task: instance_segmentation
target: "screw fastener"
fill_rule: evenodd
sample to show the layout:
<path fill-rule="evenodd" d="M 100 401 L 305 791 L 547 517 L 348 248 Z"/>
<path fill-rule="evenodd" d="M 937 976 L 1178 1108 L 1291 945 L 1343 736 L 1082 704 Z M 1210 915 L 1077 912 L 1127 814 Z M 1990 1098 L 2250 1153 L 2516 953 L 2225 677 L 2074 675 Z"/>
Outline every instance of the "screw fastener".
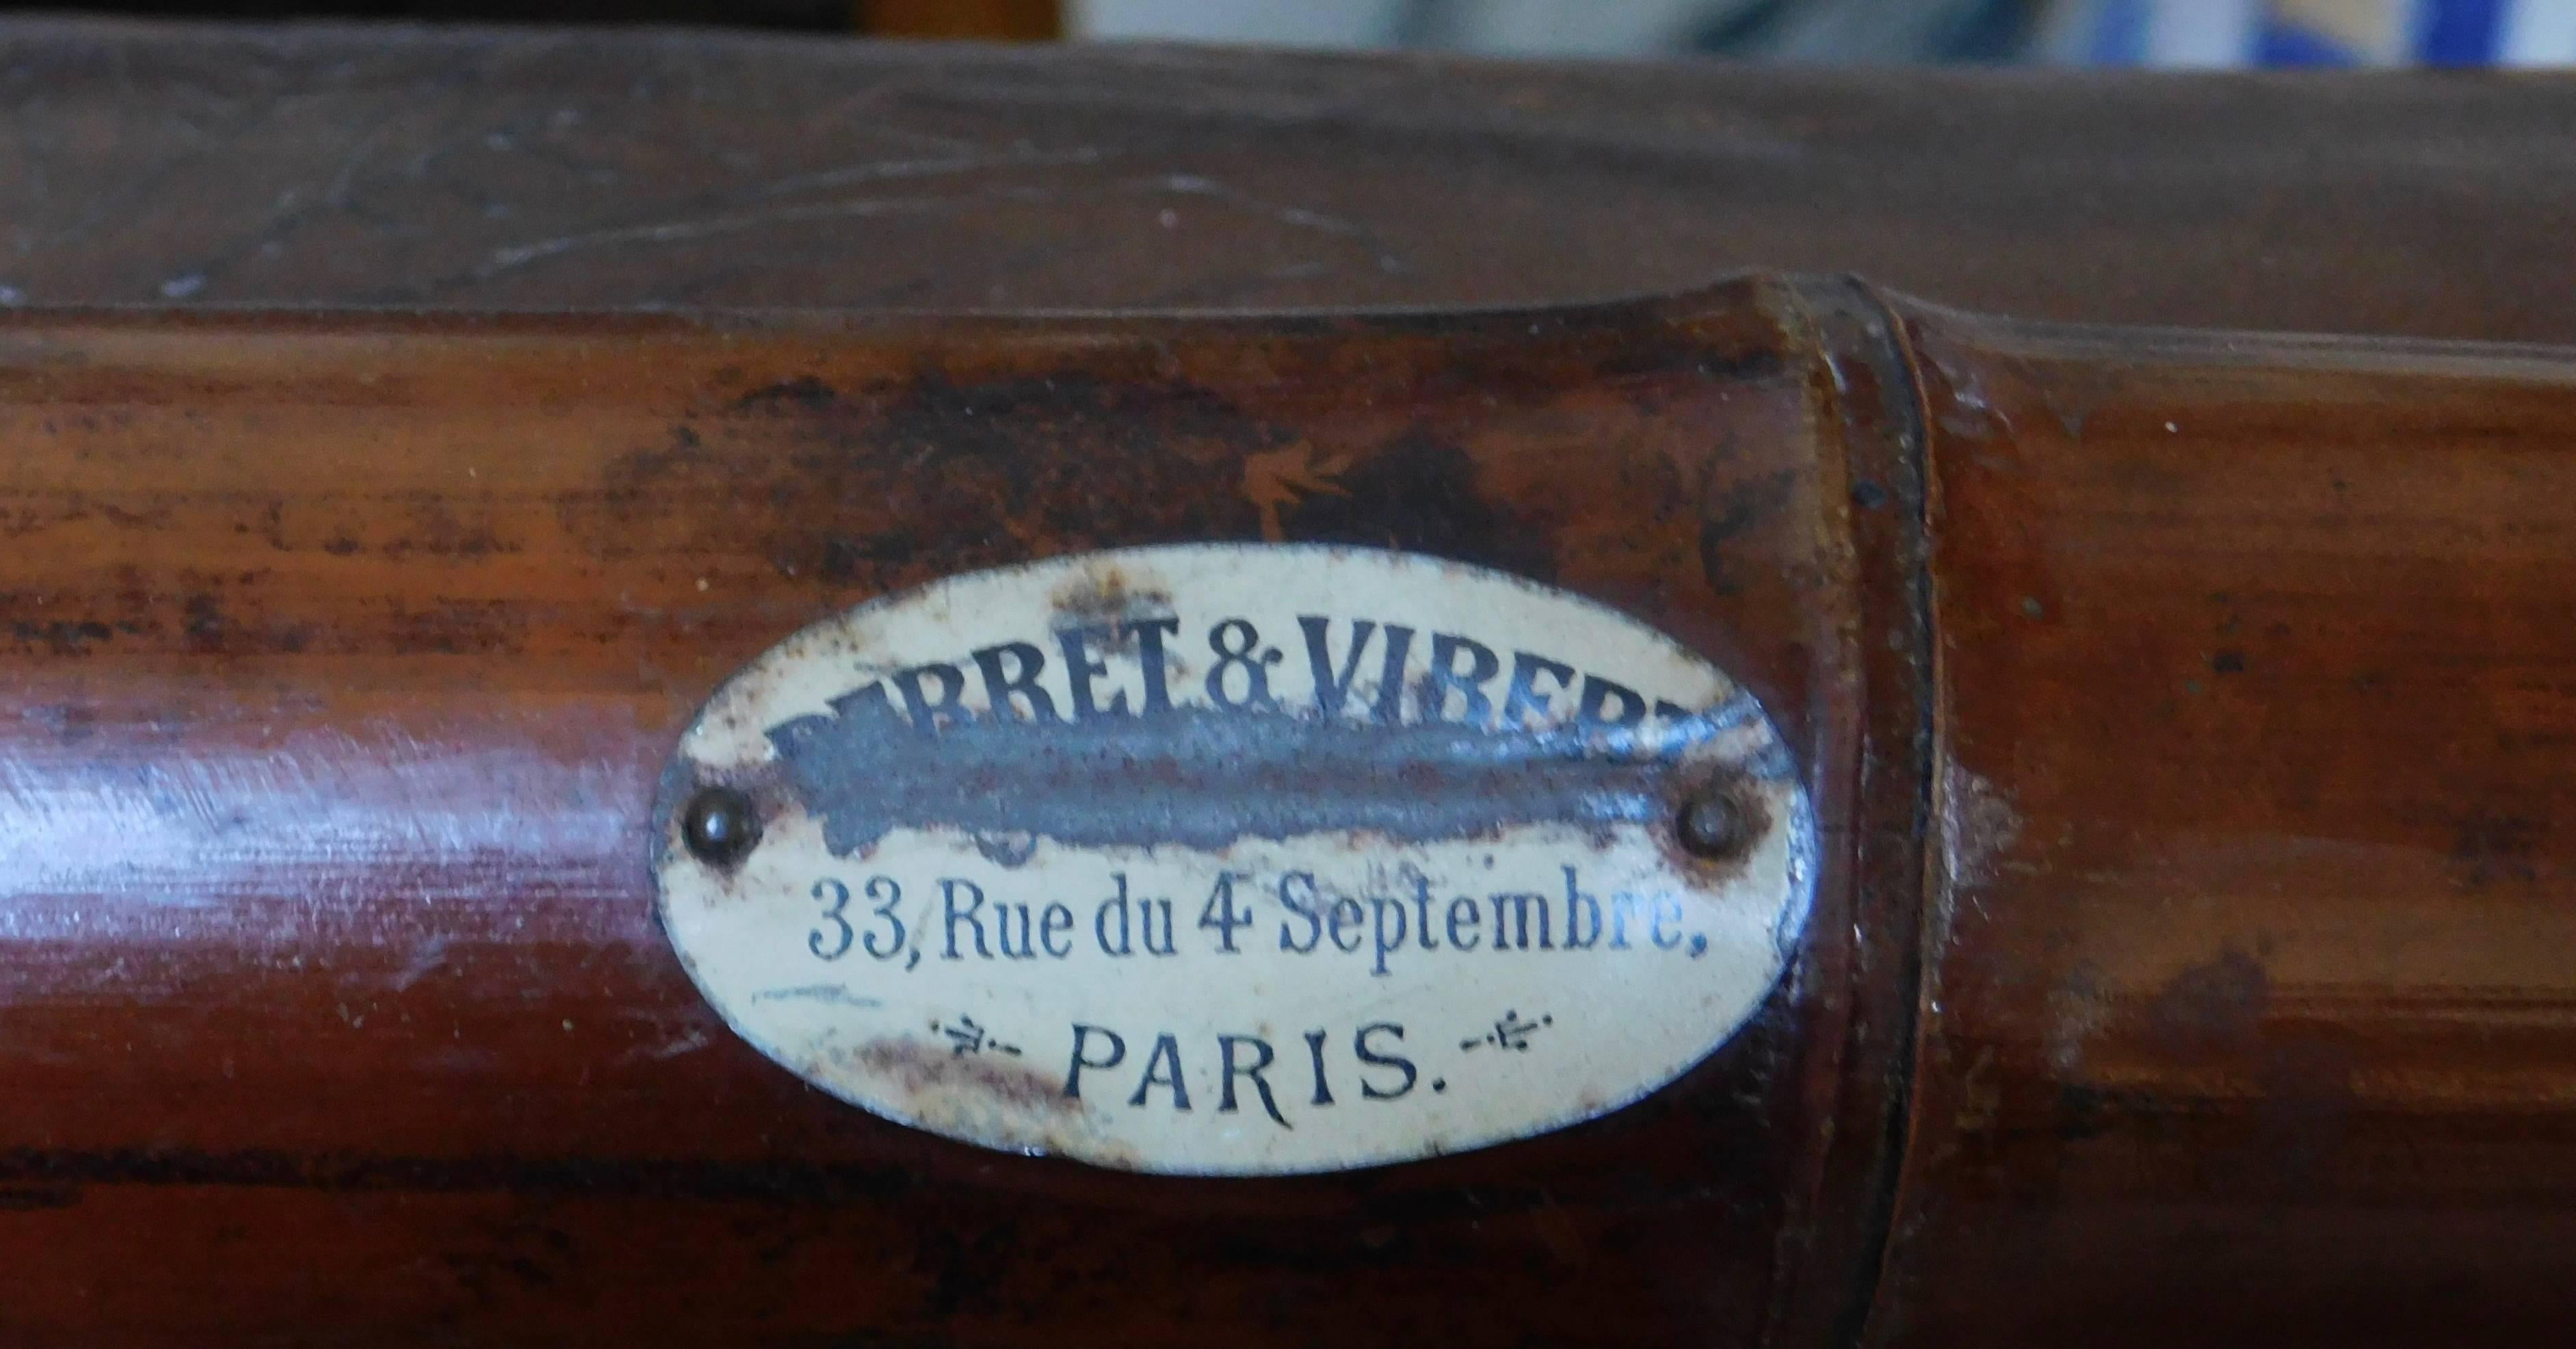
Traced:
<path fill-rule="evenodd" d="M 1741 852 L 1749 843 L 1746 814 L 1731 795 L 1720 786 L 1702 788 L 1684 804 L 1676 821 L 1676 837 L 1685 850 L 1701 858 L 1715 860 L 1730 858 Z"/>
<path fill-rule="evenodd" d="M 688 802 L 681 819 L 681 838 L 690 853 L 709 866 L 729 867 L 739 862 L 759 840 L 760 826 L 752 801 L 742 792 L 731 787 L 715 786 L 702 790 Z"/>

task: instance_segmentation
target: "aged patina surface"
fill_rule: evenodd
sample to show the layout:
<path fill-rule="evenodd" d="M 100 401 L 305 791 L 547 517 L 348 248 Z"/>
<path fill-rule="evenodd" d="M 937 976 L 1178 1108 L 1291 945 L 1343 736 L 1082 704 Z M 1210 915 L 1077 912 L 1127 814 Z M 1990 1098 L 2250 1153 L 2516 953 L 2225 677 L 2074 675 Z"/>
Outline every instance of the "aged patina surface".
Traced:
<path fill-rule="evenodd" d="M 9 329 L 0 432 L 18 450 L 6 496 L 25 541 L 12 594 L 12 1000 L 0 1071 L 16 1088 L 0 1148 L 14 1189 L 6 1315 L 26 1340 L 254 1338 L 314 1328 L 381 1339 L 541 1335 L 1009 1338 L 1030 1327 L 1126 1341 L 1409 1339 L 1433 1324 L 1460 1338 L 1758 1336 L 1773 1320 L 1842 1320 L 1875 1257 L 1873 1230 L 1818 1207 L 1847 1186 L 1873 1202 L 1900 1085 L 1882 1061 L 1905 1017 L 1910 878 L 1861 897 L 1858 867 L 1909 865 L 1921 704 L 1866 692 L 1916 664 L 1860 606 L 1904 574 L 1889 545 L 1856 536 L 1850 463 L 1877 473 L 1883 445 L 1821 351 L 1843 353 L 1850 291 L 1754 280 L 1665 300 L 1522 313 L 1322 320 L 782 321 L 26 316 Z M 1635 1107 L 1512 1145 L 1376 1171 L 1248 1181 L 1140 1177 L 949 1143 L 814 1091 L 727 1031 L 653 921 L 655 787 L 680 731 L 716 685 L 790 632 L 865 599 L 962 571 L 1131 543 L 1276 539 L 1384 546 L 1489 566 L 1625 612 L 1723 668 L 1767 710 L 1816 812 L 1815 938 L 1723 1049 Z M 154 1269 L 105 1312 L 81 1297 L 86 1267 L 150 1234 Z M 1901 522 L 1896 493 L 1871 480 L 1872 513 Z"/>
<path fill-rule="evenodd" d="M 2557 1336 L 2576 1254 L 2570 843 L 2555 806 L 2576 778 L 2566 353 L 2077 329 L 1968 318 L 1835 281 L 1703 283 L 1736 264 L 1841 272 L 2023 318 L 2571 341 L 2564 81 L 2113 81 L 1522 67 L 1166 52 L 892 51 L 705 37 L 207 31 L 16 23 L 0 29 L 0 194 L 15 232 L 0 262 L 0 637 L 0 1337 L 19 1344 L 480 1343 L 1335 1343 L 2401 1344 Z M 651 921 L 654 782 L 699 701 L 781 636 L 861 601 L 959 572 L 1122 545 L 1205 540 L 1388 545 L 1522 575 L 1634 614 L 1739 678 L 1774 718 L 1813 798 L 1824 848 L 1809 943 L 1745 1033 L 1662 1093 L 1587 1125 L 1474 1154 L 1350 1174 L 1233 1182 L 1133 1176 L 981 1151 L 892 1125 L 809 1089 L 725 1031 Z M 1500 305 L 1519 309 L 1347 318 L 866 318 L 848 310 Z M 796 316 L 600 312 L 733 306 L 806 308 Z"/>
<path fill-rule="evenodd" d="M 1708 63 L 1560 64 L 1146 47 L 910 46 L 662 32 L 197 27 L 16 18 L 0 25 L 2 301 L 202 308 L 249 304 L 561 310 L 710 306 L 934 310 L 1318 308 L 1557 304 L 1690 289 L 1740 267 L 1855 275 L 1938 302 L 2035 319 L 2576 343 L 2576 265 L 2562 241 L 2576 198 L 2576 80 L 2547 73 L 2300 76 L 1770 69 Z"/>
<path fill-rule="evenodd" d="M 1819 845 L 1797 765 L 1751 693 L 1688 649 L 1619 612 L 1510 574 L 1392 549 L 1268 542 L 1117 548 L 962 575 L 878 599 L 796 633 L 724 682 L 679 738 L 647 831 L 660 919 L 689 975 L 733 1030 L 774 1060 L 855 1105 L 971 1143 L 1159 1174 L 1259 1176 L 1358 1169 L 1499 1145 L 1626 1108 L 1710 1056 L 1767 1002 L 1805 940 Z M 710 797 L 758 821 L 749 849 L 710 848 L 689 832 Z M 1132 597 L 1112 623 L 1064 598 L 1114 592 Z"/>

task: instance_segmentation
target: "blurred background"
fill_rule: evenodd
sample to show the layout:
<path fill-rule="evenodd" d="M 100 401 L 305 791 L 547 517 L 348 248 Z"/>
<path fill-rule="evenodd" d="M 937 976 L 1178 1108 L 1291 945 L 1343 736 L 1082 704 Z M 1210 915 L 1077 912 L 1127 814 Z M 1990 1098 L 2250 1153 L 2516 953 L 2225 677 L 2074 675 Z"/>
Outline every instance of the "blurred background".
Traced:
<path fill-rule="evenodd" d="M 302 16 L 547 23 L 676 23 L 925 38 L 1174 40 L 1319 48 L 1403 48 L 1521 56 L 1619 57 L 1705 55 L 1792 62 L 1904 62 L 2188 68 L 2440 65 L 2551 66 L 2576 62 L 2576 0 L 144 0 L 81 6 L 93 12 L 271 19 Z"/>
<path fill-rule="evenodd" d="M 1413 46 L 1500 54 L 1625 56 L 1694 53 L 1792 61 L 2025 63 L 2192 67 L 2426 64 L 2554 64 L 2576 59 L 2576 0 L 1307 0 L 1299 5 L 1247 0 L 1076 0 L 1066 16 L 1069 31 L 1101 37 L 1169 37 L 1334 46 Z"/>

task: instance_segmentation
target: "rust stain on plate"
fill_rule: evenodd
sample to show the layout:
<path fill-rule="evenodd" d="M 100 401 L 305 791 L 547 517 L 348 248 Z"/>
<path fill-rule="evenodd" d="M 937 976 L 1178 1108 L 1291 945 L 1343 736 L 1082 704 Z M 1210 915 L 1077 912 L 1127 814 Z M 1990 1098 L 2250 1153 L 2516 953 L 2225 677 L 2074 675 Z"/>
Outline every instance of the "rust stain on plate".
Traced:
<path fill-rule="evenodd" d="M 664 924 L 704 992 L 741 1035 L 820 1086 L 891 1119 L 988 1146 L 1160 1172 L 1257 1175 L 1374 1165 L 1502 1142 L 1614 1110 L 1667 1082 L 1728 1039 L 1778 981 L 1804 928 L 1814 827 L 1796 770 L 1755 700 L 1706 660 L 1618 612 L 1513 576 L 1410 554 L 1313 546 L 1199 545 L 1118 551 L 964 576 L 871 604 L 791 637 L 718 691 L 665 772 L 657 860 Z M 691 801 L 714 789 L 747 793 L 760 814 L 756 843 L 720 856 L 680 827 Z"/>

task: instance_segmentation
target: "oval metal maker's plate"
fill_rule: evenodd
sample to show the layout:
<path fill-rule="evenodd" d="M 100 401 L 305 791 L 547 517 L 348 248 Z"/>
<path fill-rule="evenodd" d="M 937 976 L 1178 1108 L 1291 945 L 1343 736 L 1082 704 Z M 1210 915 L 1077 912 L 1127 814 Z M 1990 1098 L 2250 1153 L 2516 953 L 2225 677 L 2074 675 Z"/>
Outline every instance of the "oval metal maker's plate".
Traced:
<path fill-rule="evenodd" d="M 952 578 L 865 605 L 796 633 L 722 686 L 686 733 L 662 783 L 654 857 L 663 923 L 692 978 L 739 1035 L 816 1086 L 888 1119 L 988 1147 L 1158 1173 L 1248 1175 L 1360 1168 L 1492 1145 L 1594 1118 L 1664 1086 L 1731 1038 L 1780 980 L 1809 907 L 1814 850 L 1811 810 L 1788 755 L 1753 699 L 1708 661 L 1612 608 L 1501 573 L 1421 556 L 1318 545 L 1191 545 L 1102 552 Z M 729 804 L 756 817 L 757 840 L 728 849 L 708 823 Z"/>

